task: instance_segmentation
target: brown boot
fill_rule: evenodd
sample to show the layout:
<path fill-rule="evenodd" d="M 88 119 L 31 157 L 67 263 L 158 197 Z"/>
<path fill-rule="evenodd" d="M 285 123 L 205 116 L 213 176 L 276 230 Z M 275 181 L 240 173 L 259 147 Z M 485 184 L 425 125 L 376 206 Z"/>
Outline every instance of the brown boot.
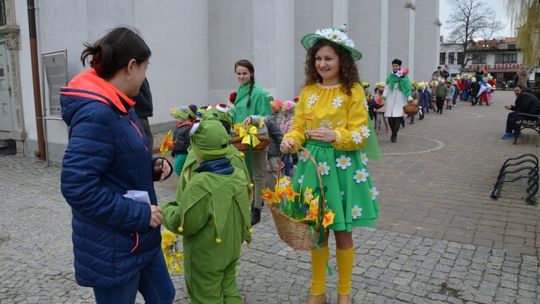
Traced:
<path fill-rule="evenodd" d="M 327 302 L 326 295 L 324 294 L 320 295 L 310 295 L 309 300 L 308 298 L 307 304 L 327 304 Z"/>
<path fill-rule="evenodd" d="M 339 295 L 338 293 L 338 302 L 336 303 L 341 304 L 349 304 L 353 303 L 351 301 L 350 294 L 346 295 Z"/>

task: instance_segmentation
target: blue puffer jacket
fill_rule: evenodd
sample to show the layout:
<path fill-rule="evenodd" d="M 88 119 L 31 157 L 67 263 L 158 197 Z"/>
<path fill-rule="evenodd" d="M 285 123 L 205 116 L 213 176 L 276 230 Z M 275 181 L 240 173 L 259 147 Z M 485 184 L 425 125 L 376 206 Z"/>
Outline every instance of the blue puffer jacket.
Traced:
<path fill-rule="evenodd" d="M 112 85 L 97 76 L 93 69 L 78 74 L 61 93 L 62 117 L 69 127 L 69 140 L 63 161 L 61 177 L 61 192 L 72 209 L 72 235 L 76 281 L 83 286 L 102 288 L 108 288 L 123 284 L 140 271 L 150 259 L 155 258 L 160 250 L 161 237 L 159 228 L 153 229 L 149 227 L 151 212 L 150 205 L 122 197 L 129 190 L 143 190 L 148 192 L 152 203 L 156 205 L 156 197 L 153 185 L 152 154 L 148 144 L 148 140 L 132 108 L 133 101 Z"/>

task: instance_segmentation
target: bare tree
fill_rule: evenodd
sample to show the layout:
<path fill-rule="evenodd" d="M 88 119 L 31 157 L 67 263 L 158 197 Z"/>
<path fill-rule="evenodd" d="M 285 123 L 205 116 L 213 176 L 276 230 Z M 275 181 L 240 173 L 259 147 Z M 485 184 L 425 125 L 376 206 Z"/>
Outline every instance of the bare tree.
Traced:
<path fill-rule="evenodd" d="M 478 38 L 487 39 L 491 39 L 495 33 L 499 31 L 502 27 L 501 23 L 494 20 L 495 12 L 486 3 L 481 0 L 449 0 L 452 11 L 447 27 L 450 31 L 450 39 L 462 45 L 463 51 L 463 60 L 460 64 L 462 69 L 467 65 L 468 61 L 472 60 L 472 56 L 469 56 L 470 52 L 470 48 Z"/>

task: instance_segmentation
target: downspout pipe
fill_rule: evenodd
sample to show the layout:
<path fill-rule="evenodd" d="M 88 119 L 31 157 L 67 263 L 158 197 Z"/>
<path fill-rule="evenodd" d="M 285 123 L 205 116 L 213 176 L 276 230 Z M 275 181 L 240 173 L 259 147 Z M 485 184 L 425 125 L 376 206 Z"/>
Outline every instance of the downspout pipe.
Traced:
<path fill-rule="evenodd" d="M 41 160 L 45 160 L 46 158 L 45 142 L 44 137 L 44 125 L 42 104 L 41 97 L 40 77 L 39 72 L 39 66 L 37 46 L 37 35 L 35 13 L 35 0 L 27 0 L 30 45 L 33 86 L 34 98 L 34 105 L 36 121 L 37 137 L 37 149 L 35 152 L 35 156 Z"/>

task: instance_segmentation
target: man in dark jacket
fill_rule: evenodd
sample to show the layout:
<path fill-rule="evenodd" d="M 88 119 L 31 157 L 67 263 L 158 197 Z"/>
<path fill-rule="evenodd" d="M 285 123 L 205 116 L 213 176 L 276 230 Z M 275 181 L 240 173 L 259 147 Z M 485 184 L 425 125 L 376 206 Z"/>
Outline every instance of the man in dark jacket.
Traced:
<path fill-rule="evenodd" d="M 149 123 L 148 118 L 153 116 L 153 108 L 152 95 L 150 89 L 149 84 L 147 79 L 145 79 L 142 84 L 139 90 L 139 94 L 132 99 L 136 102 L 134 108 L 137 115 L 145 132 L 149 139 L 149 147 L 153 150 L 153 135 L 152 135 Z"/>
<path fill-rule="evenodd" d="M 514 88 L 514 92 L 516 96 L 515 105 L 506 105 L 505 108 L 512 111 L 507 116 L 506 130 L 502 137 L 503 140 L 511 139 L 515 121 L 517 113 L 522 113 L 536 115 L 540 114 L 540 100 L 530 91 L 523 85 L 519 85 Z"/>

